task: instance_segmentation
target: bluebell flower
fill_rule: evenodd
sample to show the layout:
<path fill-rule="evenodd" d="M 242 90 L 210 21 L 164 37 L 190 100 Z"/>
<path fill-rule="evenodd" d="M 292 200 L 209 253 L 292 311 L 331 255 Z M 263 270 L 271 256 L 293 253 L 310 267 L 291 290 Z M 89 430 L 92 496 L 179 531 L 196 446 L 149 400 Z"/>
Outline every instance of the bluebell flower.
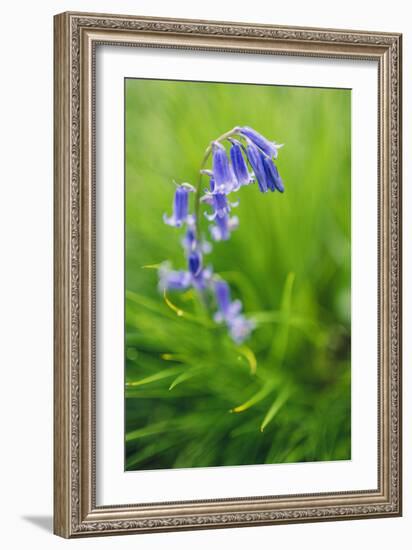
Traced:
<path fill-rule="evenodd" d="M 197 245 L 196 233 L 194 225 L 188 225 L 185 236 L 182 240 L 182 245 L 186 252 L 188 254 L 194 250 L 196 250 L 195 249 Z"/>
<path fill-rule="evenodd" d="M 207 149 L 206 160 L 212 152 L 212 169 L 202 169 L 199 173 L 209 176 L 209 188 L 202 197 L 196 195 L 194 210 L 198 214 L 201 201 L 212 207 L 212 212 L 204 215 L 214 223 L 209 226 L 212 238 L 216 241 L 228 240 L 233 230 L 238 227 L 239 221 L 236 216 L 230 217 L 231 209 L 238 204 L 229 201 L 228 196 L 231 192 L 238 191 L 240 187 L 257 181 L 260 192 L 275 191 L 284 192 L 284 187 L 277 168 L 273 161 L 277 156 L 277 149 L 282 146 L 268 140 L 250 127 L 237 127 L 223 135 Z M 218 308 L 214 318 L 218 323 L 224 323 L 232 340 L 237 344 L 242 343 L 255 328 L 255 322 L 242 314 L 242 303 L 238 300 L 231 301 L 229 285 L 224 281 L 215 277 L 211 267 L 204 267 L 203 255 L 211 250 L 211 246 L 200 234 L 199 219 L 189 212 L 189 192 L 200 192 L 189 184 L 184 183 L 177 187 L 174 197 L 172 217 L 164 216 L 164 222 L 177 228 L 186 223 L 186 232 L 181 242 L 185 252 L 187 267 L 183 270 L 172 270 L 169 262 L 164 262 L 159 268 L 159 289 L 181 291 L 192 287 L 205 296 L 205 291 L 213 291 Z M 229 156 L 220 141 L 226 139 L 231 143 Z M 235 134 L 239 139 L 232 139 Z"/>
<path fill-rule="evenodd" d="M 159 279 L 159 291 L 170 290 L 185 290 L 190 286 L 191 282 L 191 277 L 189 272 L 181 270 L 172 270 L 170 266 L 170 262 L 164 262 L 160 267 L 158 271 Z"/>
<path fill-rule="evenodd" d="M 192 275 L 191 282 L 192 286 L 198 290 L 203 291 L 207 289 L 210 285 L 212 280 L 213 272 L 211 267 L 204 267 L 196 275 Z"/>
<path fill-rule="evenodd" d="M 236 179 L 224 146 L 217 142 L 213 142 L 212 147 L 212 167 L 214 182 L 214 191 L 216 190 L 227 194 L 233 190 L 237 185 L 237 181 Z"/>
<path fill-rule="evenodd" d="M 238 133 L 248 138 L 260 149 L 267 155 L 276 159 L 278 155 L 278 149 L 283 146 L 270 141 L 258 132 L 252 128 L 247 126 L 242 127 L 237 127 Z"/>
<path fill-rule="evenodd" d="M 241 143 L 234 139 L 229 139 L 232 145 L 230 150 L 230 154 L 233 170 L 239 186 L 247 185 L 253 181 L 246 162 L 243 156 Z"/>
<path fill-rule="evenodd" d="M 192 276 L 194 277 L 198 276 L 202 268 L 202 259 L 201 255 L 198 251 L 194 250 L 189 254 L 188 259 L 188 264 L 189 270 Z"/>
<path fill-rule="evenodd" d="M 213 210 L 212 215 L 205 212 L 205 216 L 210 220 L 213 220 L 217 217 L 223 217 L 228 215 L 232 207 L 238 206 L 239 202 L 229 202 L 226 194 L 217 192 L 211 193 L 206 191 L 205 195 L 200 200 L 212 206 Z"/>
<path fill-rule="evenodd" d="M 170 266 L 170 262 L 164 262 L 160 267 L 158 271 L 159 279 L 159 291 L 170 290 L 181 291 L 187 289 L 192 286 L 198 290 L 204 290 L 211 284 L 213 273 L 211 267 L 202 267 L 201 256 L 196 253 L 192 253 L 188 259 L 188 270 L 172 270 Z"/>
<path fill-rule="evenodd" d="M 238 344 L 242 343 L 250 334 L 255 327 L 255 323 L 251 320 L 246 318 L 241 312 L 242 308 L 242 304 L 239 300 L 231 301 L 230 289 L 227 283 L 222 280 L 216 280 L 214 287 L 216 300 L 218 307 L 218 311 L 214 317 L 215 321 L 219 323 L 224 323 L 227 325 L 231 338 Z"/>
<path fill-rule="evenodd" d="M 194 192 L 195 188 L 189 184 L 183 183 L 177 187 L 174 197 L 173 208 L 173 214 L 169 217 L 164 213 L 163 219 L 165 223 L 171 226 L 177 227 L 181 227 L 187 221 L 192 219 L 192 217 L 189 213 L 188 209 L 189 203 L 189 192 Z"/>
<path fill-rule="evenodd" d="M 255 146 L 253 142 L 246 138 L 247 142 L 245 149 L 248 160 L 252 168 L 258 183 L 259 189 L 263 193 L 268 191 L 267 178 L 266 172 L 263 160 L 264 160 L 265 156 L 259 148 Z"/>
<path fill-rule="evenodd" d="M 214 225 L 210 226 L 210 230 L 213 240 L 217 241 L 221 241 L 228 240 L 232 231 L 237 228 L 239 224 L 239 220 L 237 216 L 230 217 L 226 215 L 222 217 L 216 216 Z"/>
<path fill-rule="evenodd" d="M 207 170 L 201 170 L 200 173 L 209 176 L 209 183 L 210 191 L 212 194 L 215 190 L 215 181 L 212 170 L 205 169 Z"/>
<path fill-rule="evenodd" d="M 248 338 L 250 334 L 256 327 L 255 321 L 248 319 L 243 315 L 237 315 L 228 325 L 229 333 L 233 341 L 237 344 L 241 344 L 244 340 Z"/>
<path fill-rule="evenodd" d="M 212 272 L 211 268 L 203 268 L 203 262 L 202 255 L 199 250 L 195 250 L 189 254 L 188 259 L 188 267 L 190 275 L 191 281 L 192 286 L 199 290 L 205 290 L 210 284 L 212 277 Z"/>
<path fill-rule="evenodd" d="M 241 302 L 239 300 L 231 301 L 231 297 L 229 285 L 223 280 L 216 280 L 214 286 L 216 302 L 218 307 L 218 311 L 214 317 L 216 322 L 220 323 L 224 321 L 227 322 L 233 319 L 237 315 L 241 312 L 242 306 Z"/>
<path fill-rule="evenodd" d="M 199 239 L 197 238 L 195 224 L 195 219 L 194 215 L 192 220 L 188 220 L 186 232 L 184 237 L 182 238 L 181 243 L 185 251 L 187 256 L 193 251 L 198 250 L 203 254 L 207 254 L 211 252 L 212 248 L 211 244 L 206 240 L 202 237 Z"/>
<path fill-rule="evenodd" d="M 263 160 L 266 176 L 266 180 L 268 187 L 272 192 L 276 189 L 280 192 L 284 192 L 284 186 L 276 166 L 273 162 L 271 158 L 265 156 Z"/>

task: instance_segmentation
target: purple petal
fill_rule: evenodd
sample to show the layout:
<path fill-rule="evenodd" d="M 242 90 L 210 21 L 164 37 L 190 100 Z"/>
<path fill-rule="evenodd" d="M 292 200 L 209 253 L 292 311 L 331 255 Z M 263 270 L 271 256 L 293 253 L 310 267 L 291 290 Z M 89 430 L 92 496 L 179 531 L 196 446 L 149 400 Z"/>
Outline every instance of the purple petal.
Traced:
<path fill-rule="evenodd" d="M 267 155 L 271 157 L 277 158 L 277 152 L 278 148 L 276 144 L 270 141 L 255 130 L 250 127 L 247 126 L 239 128 L 239 133 L 248 138 Z"/>
<path fill-rule="evenodd" d="M 229 327 L 229 333 L 233 340 L 237 344 L 241 344 L 244 340 L 248 338 L 250 334 L 255 328 L 255 323 L 251 320 L 246 318 L 242 315 L 239 315 L 230 322 Z"/>
<path fill-rule="evenodd" d="M 234 173 L 239 184 L 240 185 L 245 185 L 250 184 L 251 180 L 247 165 L 242 153 L 242 148 L 240 142 L 231 139 L 232 146 L 230 150 L 230 154 Z"/>
<path fill-rule="evenodd" d="M 163 214 L 163 219 L 164 223 L 170 226 L 175 227 L 181 227 L 182 225 L 182 221 L 176 219 L 174 215 L 168 217 L 167 214 Z"/>
<path fill-rule="evenodd" d="M 261 192 L 267 192 L 268 188 L 267 184 L 266 177 L 265 169 L 263 161 L 264 156 L 260 150 L 249 140 L 247 140 L 246 153 L 250 164 L 254 172 Z"/>
<path fill-rule="evenodd" d="M 165 290 L 183 290 L 189 287 L 190 285 L 191 278 L 189 273 L 185 271 L 175 271 L 170 269 L 167 265 L 163 265 L 159 270 L 159 288 L 161 291 Z"/>
<path fill-rule="evenodd" d="M 225 281 L 221 280 L 217 280 L 214 286 L 216 301 L 219 309 L 224 319 L 225 318 L 231 304 L 230 299 L 230 290 L 229 286 Z"/>
<path fill-rule="evenodd" d="M 213 150 L 213 159 L 212 159 L 214 183 L 214 191 L 217 190 L 225 192 L 229 192 L 232 190 L 236 183 L 225 148 L 219 142 L 214 142 L 212 146 Z"/>
<path fill-rule="evenodd" d="M 275 191 L 276 188 L 279 192 L 284 192 L 284 186 L 281 179 L 277 168 L 269 157 L 265 157 L 263 161 L 266 174 L 266 178 L 268 186 L 271 191 Z"/>
<path fill-rule="evenodd" d="M 200 253 L 196 251 L 192 251 L 194 252 L 191 252 L 188 258 L 188 264 L 190 273 L 194 276 L 197 276 L 200 272 L 202 265 L 202 259 Z"/>

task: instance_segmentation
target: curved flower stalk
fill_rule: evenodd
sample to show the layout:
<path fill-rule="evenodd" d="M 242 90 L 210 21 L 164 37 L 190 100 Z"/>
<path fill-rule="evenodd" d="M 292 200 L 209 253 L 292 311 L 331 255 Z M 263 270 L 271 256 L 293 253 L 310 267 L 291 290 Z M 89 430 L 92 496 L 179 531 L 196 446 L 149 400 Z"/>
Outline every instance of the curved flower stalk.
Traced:
<path fill-rule="evenodd" d="M 239 204 L 238 200 L 233 202 L 227 197 L 232 193 L 237 193 L 243 187 L 257 182 L 260 192 L 284 192 L 284 186 L 274 161 L 278 155 L 278 149 L 283 146 L 269 140 L 252 128 L 245 126 L 238 126 L 211 142 L 207 148 L 199 173 L 199 180 L 196 188 L 187 182 L 177 185 L 173 202 L 173 212 L 171 216 L 164 215 L 164 222 L 170 226 L 179 228 L 186 226 L 185 234 L 181 241 L 186 256 L 186 270 L 173 270 L 169 262 L 164 262 L 158 270 L 160 290 L 182 291 L 192 287 L 203 296 L 205 303 L 208 298 L 218 307 L 213 319 L 217 322 L 225 325 L 232 340 L 237 344 L 241 344 L 255 328 L 255 322 L 242 314 L 242 303 L 238 300 L 232 301 L 229 285 L 220 277 L 214 274 L 212 267 L 204 265 L 204 255 L 211 251 L 211 244 L 200 235 L 200 206 L 205 203 L 212 210 L 203 213 L 212 224 L 208 227 L 213 241 L 227 241 L 239 224 L 238 216 L 231 216 L 231 210 Z M 201 196 L 201 182 L 203 174 L 209 177 L 209 187 Z M 189 194 L 194 194 L 193 214 L 190 211 Z M 205 165 L 212 155 L 211 168 L 206 169 Z M 230 148 L 228 155 L 224 142 Z"/>

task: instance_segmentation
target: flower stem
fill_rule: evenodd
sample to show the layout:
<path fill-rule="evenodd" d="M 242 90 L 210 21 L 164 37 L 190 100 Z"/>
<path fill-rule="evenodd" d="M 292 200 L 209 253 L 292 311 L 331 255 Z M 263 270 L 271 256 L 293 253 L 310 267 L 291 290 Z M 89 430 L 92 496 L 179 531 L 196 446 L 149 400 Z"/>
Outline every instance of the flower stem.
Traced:
<path fill-rule="evenodd" d="M 200 198 L 202 175 L 202 171 L 204 168 L 212 150 L 212 146 L 214 142 L 220 142 L 238 133 L 238 128 L 236 127 L 231 130 L 223 134 L 216 139 L 209 143 L 205 151 L 200 167 L 199 172 L 199 176 L 196 187 L 195 196 L 195 203 L 194 207 L 195 217 L 195 229 L 197 238 L 200 239 Z"/>

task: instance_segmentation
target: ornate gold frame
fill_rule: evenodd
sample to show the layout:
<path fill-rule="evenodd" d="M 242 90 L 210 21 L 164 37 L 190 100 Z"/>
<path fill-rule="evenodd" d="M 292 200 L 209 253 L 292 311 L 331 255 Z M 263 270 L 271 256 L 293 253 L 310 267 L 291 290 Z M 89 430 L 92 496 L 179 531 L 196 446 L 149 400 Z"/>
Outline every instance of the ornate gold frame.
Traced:
<path fill-rule="evenodd" d="M 54 457 L 55 469 L 54 532 L 64 537 L 260 525 L 281 523 L 391 516 L 401 515 L 401 34 L 284 27 L 221 22 L 165 19 L 99 14 L 65 13 L 56 16 L 54 37 L 55 59 L 55 283 Z M 375 60 L 378 64 L 378 153 L 379 205 L 378 209 L 379 289 L 378 387 L 379 391 L 378 490 L 306 495 L 262 497 L 126 506 L 96 506 L 94 423 L 94 324 L 95 306 L 94 283 L 95 264 L 94 89 L 94 56 L 96 44 L 115 44 L 233 52 Z"/>

